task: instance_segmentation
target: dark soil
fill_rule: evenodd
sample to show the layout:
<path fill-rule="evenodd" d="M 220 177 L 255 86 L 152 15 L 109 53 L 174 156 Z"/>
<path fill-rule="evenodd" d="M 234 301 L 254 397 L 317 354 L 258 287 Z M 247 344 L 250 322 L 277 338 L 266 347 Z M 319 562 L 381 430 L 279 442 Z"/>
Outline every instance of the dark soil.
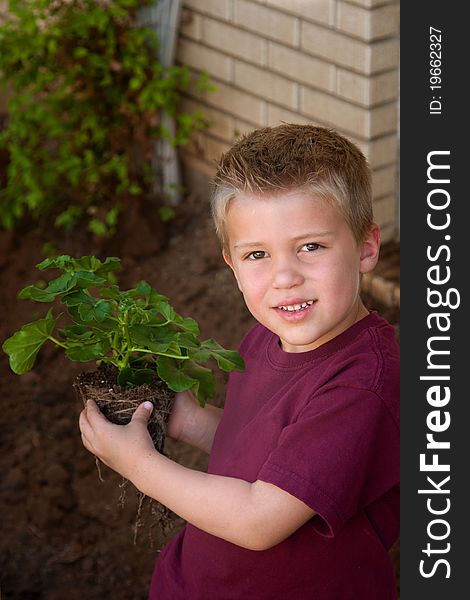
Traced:
<path fill-rule="evenodd" d="M 75 397 L 72 383 L 80 372 L 94 370 L 94 366 L 68 362 L 54 347 L 46 347 L 41 352 L 34 370 L 18 378 L 10 371 L 5 355 L 0 356 L 2 409 L 0 413 L 0 510 L 2 525 L 0 540 L 1 596 L 3 600 L 104 600 L 145 600 L 154 563 L 160 549 L 181 527 L 182 521 L 174 516 L 169 532 L 153 527 L 151 510 L 142 516 L 145 523 L 133 545 L 135 517 L 140 497 L 129 487 L 124 508 L 119 503 L 121 477 L 102 466 L 103 482 L 98 479 L 94 458 L 82 447 L 77 420 L 83 405 Z M 152 213 L 136 204 L 112 241 L 104 244 L 82 231 L 60 236 L 52 230 L 25 230 L 18 234 L 0 232 L 0 299 L 3 317 L 0 323 L 1 342 L 24 323 L 45 314 L 43 306 L 15 299 L 18 290 L 40 277 L 34 267 L 43 257 L 44 242 L 52 242 L 60 252 L 79 256 L 84 254 L 117 255 L 122 259 L 121 285 L 130 287 L 143 278 L 167 297 L 180 314 L 193 317 L 200 323 L 202 339 L 213 337 L 225 347 L 235 349 L 253 320 L 245 307 L 229 269 L 224 264 L 213 232 L 206 201 L 189 196 L 166 231 L 153 226 Z M 206 469 L 207 457 L 192 448 L 166 440 L 165 452 L 182 464 L 197 469 Z M 215 402 L 222 406 L 226 374 L 217 372 L 218 390 Z M 398 323 L 398 310 L 385 310 L 381 313 L 394 324 Z M 369 308 L 383 308 L 369 297 Z"/>
<path fill-rule="evenodd" d="M 117 383 L 118 370 L 111 365 L 100 365 L 96 371 L 86 372 L 79 374 L 72 384 L 76 390 L 78 398 L 84 406 L 90 399 L 94 400 L 107 419 L 116 424 L 123 425 L 128 424 L 136 408 L 146 400 L 152 402 L 154 408 L 148 422 L 148 429 L 155 447 L 159 452 L 163 452 L 165 439 L 166 425 L 168 421 L 174 397 L 174 393 L 169 389 L 164 382 L 157 378 L 150 384 L 146 384 L 135 387 L 122 388 Z"/>

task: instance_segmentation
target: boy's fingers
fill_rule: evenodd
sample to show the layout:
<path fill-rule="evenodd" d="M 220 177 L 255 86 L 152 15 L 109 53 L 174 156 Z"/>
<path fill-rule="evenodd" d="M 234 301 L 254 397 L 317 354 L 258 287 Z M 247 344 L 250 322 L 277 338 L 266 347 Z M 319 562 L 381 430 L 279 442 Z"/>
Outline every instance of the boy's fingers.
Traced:
<path fill-rule="evenodd" d="M 91 399 L 89 399 L 86 404 L 85 411 L 90 414 L 101 414 L 99 409 L 95 401 Z"/>
<path fill-rule="evenodd" d="M 86 416 L 90 423 L 99 421 L 104 422 L 109 422 L 103 414 L 94 400 L 91 399 L 87 401 L 85 410 Z"/>
<path fill-rule="evenodd" d="M 138 406 L 132 417 L 131 421 L 134 422 L 142 423 L 146 425 L 149 418 L 153 410 L 153 405 L 150 401 L 146 401 Z"/>
<path fill-rule="evenodd" d="M 88 441 L 85 435 L 82 432 L 81 437 L 83 445 L 88 451 L 92 452 L 92 447 Z"/>
<path fill-rule="evenodd" d="M 88 420 L 86 409 L 85 409 L 80 413 L 79 420 L 79 428 L 82 434 L 82 440 L 84 435 L 89 437 L 91 432 L 92 432 L 92 428 Z"/>

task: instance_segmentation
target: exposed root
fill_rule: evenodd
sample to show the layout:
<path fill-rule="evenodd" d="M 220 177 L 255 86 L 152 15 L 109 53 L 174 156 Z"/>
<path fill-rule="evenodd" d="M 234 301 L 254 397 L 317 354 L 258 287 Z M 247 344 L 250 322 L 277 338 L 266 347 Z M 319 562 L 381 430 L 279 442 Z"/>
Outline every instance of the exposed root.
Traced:
<path fill-rule="evenodd" d="M 99 480 L 102 482 L 104 482 L 104 478 L 102 476 L 100 464 L 98 457 L 95 457 L 95 462 L 98 474 Z"/>

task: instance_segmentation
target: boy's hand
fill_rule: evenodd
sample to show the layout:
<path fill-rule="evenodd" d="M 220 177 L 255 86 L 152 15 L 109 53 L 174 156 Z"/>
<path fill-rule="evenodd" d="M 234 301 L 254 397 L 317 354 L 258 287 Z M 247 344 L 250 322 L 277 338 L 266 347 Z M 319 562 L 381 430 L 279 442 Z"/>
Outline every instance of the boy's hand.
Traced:
<path fill-rule="evenodd" d="M 82 439 L 85 448 L 94 454 L 105 464 L 126 478 L 131 480 L 140 460 L 156 452 L 147 429 L 147 422 L 153 408 L 151 403 L 145 402 L 137 408 L 130 422 L 125 426 L 113 424 L 104 417 L 93 400 L 89 400 L 86 407 L 80 414 L 79 423 Z"/>

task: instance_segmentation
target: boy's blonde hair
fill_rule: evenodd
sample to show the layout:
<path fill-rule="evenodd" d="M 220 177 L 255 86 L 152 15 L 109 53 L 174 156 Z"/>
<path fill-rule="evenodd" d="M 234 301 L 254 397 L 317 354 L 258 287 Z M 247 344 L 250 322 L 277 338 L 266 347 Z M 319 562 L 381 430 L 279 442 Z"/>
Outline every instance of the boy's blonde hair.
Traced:
<path fill-rule="evenodd" d="M 230 202 L 239 195 L 248 194 L 260 195 L 281 193 L 295 189 L 311 195 L 323 198 L 336 205 L 349 225 L 358 243 L 363 241 L 373 222 L 371 195 L 370 171 L 364 155 L 354 144 L 333 130 L 311 125 L 283 124 L 278 127 L 258 129 L 242 137 L 220 158 L 216 174 L 213 180 L 214 189 L 211 202 L 211 208 L 217 234 L 224 249 L 228 252 L 228 243 L 224 224 Z"/>

